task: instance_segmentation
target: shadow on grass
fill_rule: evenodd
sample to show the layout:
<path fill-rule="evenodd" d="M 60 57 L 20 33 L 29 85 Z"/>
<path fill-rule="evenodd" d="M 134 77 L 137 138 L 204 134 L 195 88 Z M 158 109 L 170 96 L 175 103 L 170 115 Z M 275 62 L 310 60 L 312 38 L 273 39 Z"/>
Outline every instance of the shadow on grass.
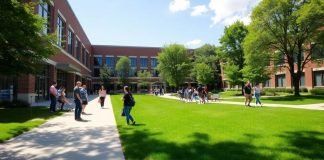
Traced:
<path fill-rule="evenodd" d="M 51 113 L 47 107 L 30 107 L 28 108 L 10 108 L 0 109 L 0 123 L 22 123 L 36 118 L 39 119 L 48 119 L 56 116 L 64 114 L 60 112 Z"/>
<path fill-rule="evenodd" d="M 130 134 L 125 130 L 130 130 L 133 128 L 124 128 L 119 126 L 121 137 L 126 159 L 223 159 L 232 160 L 236 159 L 263 160 L 271 160 L 283 158 L 281 154 L 288 153 L 293 153 L 294 155 L 303 159 L 323 159 L 324 155 L 323 149 L 324 147 L 324 133 L 303 131 L 286 132 L 278 137 L 282 138 L 289 143 L 285 146 L 278 146 L 274 148 L 263 146 L 256 147 L 250 142 L 261 137 L 260 135 L 250 134 L 243 135 L 249 140 L 243 142 L 233 141 L 223 141 L 216 143 L 211 143 L 209 135 L 202 133 L 194 133 L 189 136 L 191 140 L 188 142 L 183 144 L 173 143 L 169 141 L 163 141 L 153 138 L 157 135 L 164 134 L 162 133 L 153 133 L 147 130 L 137 130 Z M 265 150 L 268 154 L 264 154 Z"/>

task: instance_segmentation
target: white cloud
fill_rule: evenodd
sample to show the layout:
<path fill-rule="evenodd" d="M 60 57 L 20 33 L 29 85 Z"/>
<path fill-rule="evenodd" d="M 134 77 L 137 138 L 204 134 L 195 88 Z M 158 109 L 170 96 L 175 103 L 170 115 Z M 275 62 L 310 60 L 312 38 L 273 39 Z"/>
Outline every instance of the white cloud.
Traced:
<path fill-rule="evenodd" d="M 170 2 L 169 6 L 169 10 L 172 12 L 184 11 L 185 10 L 190 8 L 190 1 L 188 0 L 174 0 Z"/>
<path fill-rule="evenodd" d="M 187 46 L 196 46 L 202 43 L 203 42 L 199 39 L 195 39 L 186 43 Z"/>
<path fill-rule="evenodd" d="M 204 5 L 199 5 L 194 7 L 193 6 L 193 11 L 191 12 L 191 16 L 199 16 L 203 14 L 208 12 L 209 11 L 207 7 Z"/>
<path fill-rule="evenodd" d="M 238 20 L 242 21 L 246 24 L 249 24 L 251 20 L 250 19 L 250 15 L 253 7 L 254 7 L 261 1 L 259 0 L 225 0 L 227 1 L 221 0 L 211 0 L 209 4 L 209 8 L 215 13 L 214 17 L 212 17 L 213 24 L 211 25 L 215 25 L 220 23 L 225 25 L 229 25 L 233 23 Z"/>

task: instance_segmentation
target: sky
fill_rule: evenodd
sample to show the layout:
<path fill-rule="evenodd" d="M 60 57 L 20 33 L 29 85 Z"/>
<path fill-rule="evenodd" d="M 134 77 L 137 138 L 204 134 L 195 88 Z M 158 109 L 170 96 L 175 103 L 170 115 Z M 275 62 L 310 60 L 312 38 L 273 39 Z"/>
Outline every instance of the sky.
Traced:
<path fill-rule="evenodd" d="M 74 12 L 92 44 L 97 45 L 141 46 L 150 47 L 161 47 L 173 43 L 177 43 L 182 44 L 189 48 L 195 49 L 207 43 L 219 46 L 219 38 L 223 35 L 224 27 L 234 23 L 237 20 L 243 21 L 245 25 L 250 23 L 250 15 L 252 10 L 261 0 L 90 0 L 68 0 Z"/>

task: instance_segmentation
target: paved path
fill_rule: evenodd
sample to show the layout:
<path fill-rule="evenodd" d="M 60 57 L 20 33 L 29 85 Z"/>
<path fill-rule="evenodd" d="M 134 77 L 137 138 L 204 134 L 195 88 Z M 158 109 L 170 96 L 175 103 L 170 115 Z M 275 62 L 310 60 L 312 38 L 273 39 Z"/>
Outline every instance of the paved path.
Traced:
<path fill-rule="evenodd" d="M 305 105 L 295 105 L 279 104 L 271 104 L 265 103 L 267 104 L 263 104 L 263 106 L 270 107 L 279 107 L 296 108 L 303 109 L 320 110 L 324 110 L 324 103 L 313 104 Z M 224 101 L 220 100 L 222 101 L 218 101 L 208 102 L 210 103 L 214 103 L 227 104 L 231 104 L 240 105 L 244 106 L 244 102 L 243 101 L 241 102 L 225 101 Z M 170 94 L 166 94 L 162 96 L 160 96 L 164 98 L 175 99 L 179 100 L 179 98 L 174 96 L 171 96 Z M 251 105 L 253 105 L 252 102 Z"/>
<path fill-rule="evenodd" d="M 57 160 L 64 159 L 87 160 L 85 159 L 102 160 L 110 159 L 114 160 L 125 159 L 122 150 L 111 103 L 109 95 L 107 97 L 105 103 L 105 108 L 102 110 L 97 102 L 99 100 L 96 98 L 90 101 L 85 111 L 88 115 L 82 115 L 83 119 L 87 120 L 87 122 L 74 121 L 74 112 L 68 112 L 61 116 L 55 118 L 42 125 L 41 126 L 8 141 L 0 145 L 0 159 L 12 159 L 16 160 L 23 159 L 59 159 Z"/>

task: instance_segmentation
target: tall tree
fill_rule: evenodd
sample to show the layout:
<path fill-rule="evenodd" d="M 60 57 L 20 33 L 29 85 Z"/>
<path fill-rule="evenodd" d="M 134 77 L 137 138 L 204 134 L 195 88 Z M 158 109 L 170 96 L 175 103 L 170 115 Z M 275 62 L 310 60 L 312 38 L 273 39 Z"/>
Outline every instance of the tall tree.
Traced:
<path fill-rule="evenodd" d="M 208 64 L 204 63 L 199 63 L 195 64 L 195 65 L 194 69 L 196 73 L 196 78 L 199 83 L 205 85 L 210 84 L 214 79 L 214 71 Z"/>
<path fill-rule="evenodd" d="M 99 77 L 100 75 L 100 80 L 102 84 L 103 84 L 105 88 L 109 88 L 111 73 L 112 72 L 107 66 L 106 64 L 105 67 L 104 65 L 101 69 L 100 67 L 100 73 Z"/>
<path fill-rule="evenodd" d="M 129 58 L 125 56 L 121 57 L 117 62 L 116 65 L 116 69 L 118 76 L 118 80 L 120 84 L 124 86 L 127 85 L 128 85 L 129 81 L 129 74 L 131 66 L 131 63 Z"/>
<path fill-rule="evenodd" d="M 49 57 L 55 53 L 55 48 L 52 44 L 54 37 L 52 36 L 42 34 L 44 21 L 43 19 L 34 13 L 35 3 L 27 2 L 23 0 L 1 0 L 0 3 L 0 67 L 0 73 L 6 75 L 16 75 L 34 73 L 39 70 L 41 65 L 45 59 Z"/>
<path fill-rule="evenodd" d="M 149 85 L 149 81 L 151 77 L 151 73 L 146 71 L 145 69 L 143 72 L 139 71 L 138 72 L 137 74 L 139 78 L 139 85 L 142 87 L 147 87 Z"/>
<path fill-rule="evenodd" d="M 211 70 L 213 79 L 212 79 L 206 83 L 203 84 L 215 84 L 221 80 L 220 75 L 220 64 L 219 57 L 216 53 L 216 47 L 212 45 L 208 44 L 206 44 L 199 48 L 197 48 L 194 52 L 194 67 L 192 72 L 192 77 L 196 79 L 197 78 L 198 70 L 196 70 L 197 69 L 202 68 L 202 66 L 197 64 L 205 63 Z M 200 71 L 206 71 L 204 70 L 199 70 Z M 206 73 L 208 72 L 204 72 L 202 73 Z M 196 66 L 198 65 L 199 67 Z"/>
<path fill-rule="evenodd" d="M 158 56 L 158 67 L 157 67 L 161 77 L 172 86 L 178 87 L 185 82 L 186 78 L 189 77 L 190 66 L 189 65 L 190 61 L 188 51 L 183 45 L 175 44 L 165 45 L 161 52 Z"/>
<path fill-rule="evenodd" d="M 261 53 L 268 53 L 271 58 L 274 62 L 274 69 L 283 68 L 287 68 L 292 78 L 292 82 L 294 89 L 294 95 L 299 96 L 299 84 L 302 72 L 306 64 L 311 60 L 312 50 L 317 44 L 324 44 L 323 40 L 324 32 L 323 28 L 324 24 L 324 1 L 320 0 L 264 0 L 253 10 L 252 17 L 252 21 L 249 27 L 249 33 L 245 41 L 244 46 L 246 53 L 255 55 L 256 56 Z M 284 62 L 280 65 L 276 65 L 280 61 Z"/>
<path fill-rule="evenodd" d="M 225 27 L 224 34 L 220 39 L 220 43 L 221 45 L 219 49 L 221 52 L 222 58 L 224 63 L 225 62 L 226 63 L 226 67 L 224 67 L 224 73 L 226 74 L 227 78 L 232 85 L 244 85 L 243 78 L 242 70 L 244 66 L 244 57 L 243 42 L 248 32 L 247 27 L 242 23 L 244 22 L 236 21 L 235 23 L 227 27 Z M 225 73 L 231 73 L 236 75 L 228 75 Z M 231 69 L 228 72 L 227 69 Z M 232 78 L 237 78 L 235 79 L 230 79 Z"/>

